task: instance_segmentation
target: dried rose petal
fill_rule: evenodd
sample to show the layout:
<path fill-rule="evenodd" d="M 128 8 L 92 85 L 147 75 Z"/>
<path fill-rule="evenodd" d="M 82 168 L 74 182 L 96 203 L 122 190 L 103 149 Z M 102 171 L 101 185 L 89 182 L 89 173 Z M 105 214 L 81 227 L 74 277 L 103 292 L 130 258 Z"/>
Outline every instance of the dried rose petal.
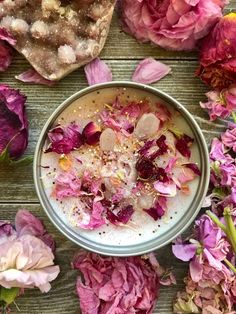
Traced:
<path fill-rule="evenodd" d="M 51 81 L 46 79 L 39 74 L 35 69 L 30 69 L 14 77 L 16 78 L 16 79 L 26 83 L 37 84 L 45 85 L 50 86 L 50 87 L 55 85 L 56 83 L 55 81 Z"/>
<path fill-rule="evenodd" d="M 148 209 L 142 209 L 151 216 L 155 221 L 159 219 L 165 214 L 165 210 L 162 207 L 158 202 L 156 202 L 155 207 L 152 207 Z"/>
<path fill-rule="evenodd" d="M 143 157 L 138 160 L 136 164 L 136 169 L 138 172 L 139 177 L 143 179 L 147 179 L 152 178 L 155 172 L 155 167 L 150 159 Z"/>
<path fill-rule="evenodd" d="M 85 142 L 90 145 L 94 145 L 98 143 L 100 138 L 101 132 L 100 128 L 93 122 L 89 122 L 84 128 L 82 133 L 82 137 L 83 137 Z"/>
<path fill-rule="evenodd" d="M 127 224 L 134 212 L 133 206 L 131 205 L 129 205 L 125 207 L 118 211 L 118 213 L 116 214 L 110 210 L 107 210 L 107 218 L 111 223 L 116 224 L 122 223 L 123 224 Z"/>
<path fill-rule="evenodd" d="M 85 66 L 84 68 L 87 80 L 89 85 L 93 85 L 95 84 L 107 82 L 112 81 L 112 73 L 106 63 L 98 58 L 96 58 Z"/>
<path fill-rule="evenodd" d="M 0 84 L 0 126 L 1 124 L 0 133 L 0 155 L 7 148 L 12 159 L 18 159 L 24 152 L 27 147 L 28 143 L 28 123 L 26 115 L 25 107 L 26 97 L 17 90 L 9 88 L 7 85 Z"/>
<path fill-rule="evenodd" d="M 152 148 L 155 142 L 154 140 L 148 140 L 150 141 L 146 141 L 143 147 L 140 148 L 138 152 L 141 156 L 145 156 L 146 157 L 148 156 L 149 148 L 150 150 L 151 146 Z"/>
<path fill-rule="evenodd" d="M 156 191 L 164 196 L 173 197 L 175 196 L 177 192 L 176 185 L 173 181 L 170 180 L 169 182 L 164 182 L 158 181 L 154 182 L 154 184 L 153 185 Z"/>
<path fill-rule="evenodd" d="M 191 146 L 194 140 L 192 138 L 185 134 L 184 134 L 178 138 L 177 139 L 175 144 L 176 148 L 184 157 L 189 158 L 190 158 L 191 154 L 191 151 L 189 147 Z"/>
<path fill-rule="evenodd" d="M 154 160 L 158 157 L 165 154 L 168 150 L 168 146 L 165 141 L 166 140 L 166 136 L 165 135 L 161 135 L 156 141 L 156 143 L 159 149 L 150 156 L 151 161 L 152 160 Z"/>
<path fill-rule="evenodd" d="M 13 46 L 16 44 L 16 39 L 4 28 L 0 28 L 0 40 L 6 41 L 8 43 Z"/>
<path fill-rule="evenodd" d="M 154 172 L 153 179 L 156 180 L 157 180 L 165 183 L 170 181 L 169 180 L 168 174 L 167 174 L 165 169 L 160 167 L 156 167 Z"/>
<path fill-rule="evenodd" d="M 201 172 L 197 165 L 194 163 L 186 163 L 188 164 L 184 164 L 182 165 L 190 169 L 198 176 L 202 175 L 201 174 Z"/>
<path fill-rule="evenodd" d="M 48 133 L 48 137 L 50 141 L 50 146 L 46 149 L 45 153 L 51 152 L 55 152 L 59 154 L 69 154 L 72 150 L 77 149 L 83 144 L 83 140 L 81 135 L 79 131 L 79 127 L 75 124 L 72 124 L 67 127 L 56 126 L 51 130 Z"/>
<path fill-rule="evenodd" d="M 159 62 L 152 58 L 147 58 L 143 60 L 138 64 L 132 77 L 132 81 L 145 84 L 150 84 L 155 82 L 158 81 L 164 77 L 171 71 L 170 67 L 160 62 Z"/>
<path fill-rule="evenodd" d="M 200 54 L 200 66 L 197 71 L 197 75 L 206 83 L 214 88 L 222 89 L 230 86 L 231 84 L 236 82 L 236 39 L 235 35 L 236 31 L 236 13 L 232 12 L 220 19 L 213 29 L 209 34 L 203 41 L 201 45 Z"/>

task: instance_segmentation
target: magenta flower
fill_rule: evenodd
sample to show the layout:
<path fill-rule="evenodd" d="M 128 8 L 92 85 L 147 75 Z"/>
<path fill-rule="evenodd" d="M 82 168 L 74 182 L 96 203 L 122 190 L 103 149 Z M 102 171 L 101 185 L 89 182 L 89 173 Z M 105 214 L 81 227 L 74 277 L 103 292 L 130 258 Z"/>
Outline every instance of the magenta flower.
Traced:
<path fill-rule="evenodd" d="M 9 88 L 7 85 L 0 84 L 0 154 L 4 154 L 7 150 L 11 159 L 15 160 L 20 158 L 25 151 L 27 147 L 28 143 L 28 123 L 25 108 L 26 97 L 17 90 Z"/>
<path fill-rule="evenodd" d="M 12 50 L 10 46 L 7 46 L 6 42 L 14 46 L 16 42 L 16 40 L 11 36 L 13 35 L 9 34 L 7 30 L 3 28 L 0 28 L 0 72 L 2 72 L 4 71 L 8 68 L 12 61 Z"/>
<path fill-rule="evenodd" d="M 201 44 L 200 55 L 200 66 L 197 73 L 203 81 L 214 88 L 222 89 L 224 88 L 228 88 L 231 84 L 236 82 L 236 39 L 235 35 L 236 29 L 236 13 L 232 12 L 220 19 L 208 36 L 204 38 Z"/>
<path fill-rule="evenodd" d="M 123 30 L 132 35 L 140 41 L 145 42 L 150 41 L 155 44 L 164 48 L 174 50 L 190 50 L 195 48 L 198 40 L 206 36 L 222 15 L 222 9 L 228 1 L 222 0 L 217 1 L 211 0 L 188 1 L 182 0 L 177 1 L 171 0 L 160 1 L 142 0 L 123 0 L 119 2 L 121 19 Z"/>

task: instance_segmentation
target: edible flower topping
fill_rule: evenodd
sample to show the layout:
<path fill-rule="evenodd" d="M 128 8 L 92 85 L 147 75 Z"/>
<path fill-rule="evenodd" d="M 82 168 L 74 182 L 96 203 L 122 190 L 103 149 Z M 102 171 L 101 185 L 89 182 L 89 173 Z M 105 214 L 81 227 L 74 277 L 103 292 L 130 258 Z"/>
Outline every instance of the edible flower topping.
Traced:
<path fill-rule="evenodd" d="M 165 209 L 157 202 L 156 202 L 154 207 L 152 207 L 148 209 L 142 209 L 151 216 L 155 221 L 161 218 L 165 213 Z"/>
<path fill-rule="evenodd" d="M 183 135 L 177 138 L 176 141 L 175 145 L 177 150 L 181 153 L 184 157 L 189 158 L 191 157 L 191 153 L 190 146 L 192 145 L 193 141 L 193 139 L 189 136 L 185 134 L 183 134 Z"/>
<path fill-rule="evenodd" d="M 110 210 L 107 210 L 107 218 L 111 223 L 116 224 L 127 224 L 134 212 L 133 206 L 131 205 L 129 205 L 119 210 L 116 214 Z"/>
<path fill-rule="evenodd" d="M 79 131 L 79 127 L 75 124 L 71 124 L 67 127 L 59 126 L 54 127 L 53 129 L 48 132 L 48 137 L 50 142 L 49 146 L 46 150 L 45 153 L 51 152 L 55 152 L 58 154 L 68 154 L 73 150 L 78 149 L 83 143 L 82 136 L 80 132 Z"/>
<path fill-rule="evenodd" d="M 98 143 L 101 134 L 101 130 L 98 126 L 98 125 L 93 122 L 89 122 L 84 128 L 82 134 L 82 136 L 85 142 L 86 143 L 90 145 L 94 145 Z"/>

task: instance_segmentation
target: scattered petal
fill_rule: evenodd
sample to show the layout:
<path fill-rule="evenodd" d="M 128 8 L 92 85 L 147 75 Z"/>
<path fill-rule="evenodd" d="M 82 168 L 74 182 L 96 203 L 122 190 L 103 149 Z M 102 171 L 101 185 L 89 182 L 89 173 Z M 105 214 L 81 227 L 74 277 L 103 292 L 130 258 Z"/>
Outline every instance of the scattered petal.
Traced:
<path fill-rule="evenodd" d="M 55 85 L 56 83 L 55 81 L 51 81 L 46 79 L 39 74 L 35 69 L 30 69 L 14 77 L 16 78 L 16 79 L 26 83 L 37 84 L 45 85 L 50 86 L 50 87 Z"/>
<path fill-rule="evenodd" d="M 101 60 L 98 58 L 96 58 L 85 66 L 84 68 L 87 80 L 89 85 L 92 85 L 100 83 L 108 82 L 112 81 L 112 75 L 111 71 L 105 62 Z"/>

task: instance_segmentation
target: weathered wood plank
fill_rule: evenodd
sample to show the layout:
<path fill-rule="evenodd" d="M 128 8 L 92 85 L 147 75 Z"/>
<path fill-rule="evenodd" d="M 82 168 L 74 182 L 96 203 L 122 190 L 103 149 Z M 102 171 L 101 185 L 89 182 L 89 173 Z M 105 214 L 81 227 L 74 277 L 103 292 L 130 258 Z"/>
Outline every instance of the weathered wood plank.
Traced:
<path fill-rule="evenodd" d="M 52 225 L 39 205 L 27 204 L 19 204 L 11 205 L 5 204 L 0 206 L 0 219 L 4 219 L 13 220 L 17 210 L 21 208 L 26 208 L 39 217 L 44 220 L 45 225 L 48 231 L 53 234 L 57 243 L 56 262 L 61 267 L 61 272 L 58 278 L 53 282 L 51 291 L 47 294 L 42 294 L 37 290 L 25 290 L 25 295 L 16 300 L 21 314 L 71 314 L 80 313 L 79 308 L 79 301 L 75 293 L 75 284 L 78 273 L 77 271 L 71 269 L 70 263 L 73 256 L 79 249 L 79 247 L 68 240 Z M 165 267 L 173 267 L 177 280 L 177 285 L 170 287 L 162 287 L 159 299 L 154 314 L 168 314 L 172 313 L 172 302 L 177 292 L 183 288 L 183 278 L 187 272 L 187 265 L 176 260 L 171 253 L 170 245 L 159 250 L 157 254 L 159 262 Z M 13 305 L 11 314 L 16 314 L 17 312 L 15 306 Z"/>
<path fill-rule="evenodd" d="M 30 140 L 27 154 L 33 154 L 40 131 L 48 118 L 61 102 L 74 93 L 87 85 L 84 75 L 83 70 L 81 69 L 73 73 L 52 88 L 34 85 L 25 85 L 15 80 L 14 76 L 22 70 L 27 68 L 26 62 L 20 56 L 15 59 L 14 63 L 6 74 L 1 76 L 1 81 L 22 90 L 28 97 L 27 104 L 27 109 L 30 125 Z M 179 100 L 194 116 L 201 127 L 205 135 L 208 142 L 221 131 L 223 130 L 224 126 L 222 121 L 214 123 L 209 122 L 207 114 L 199 107 L 199 100 L 205 100 L 204 92 L 207 91 L 207 87 L 203 85 L 199 79 L 194 76 L 194 72 L 197 66 L 197 61 L 178 61 L 170 60 L 165 62 L 172 67 L 172 73 L 154 85 Z M 23 201 L 22 202 L 38 201 L 34 189 L 32 177 L 32 170 L 30 166 L 10 170 L 9 176 L 9 169 L 1 169 L 0 174 L 1 190 L 0 197 L 0 201 L 4 202 L 8 201 L 13 202 Z M 129 80 L 138 61 L 134 60 L 108 60 L 107 62 L 112 69 L 114 80 Z"/>

